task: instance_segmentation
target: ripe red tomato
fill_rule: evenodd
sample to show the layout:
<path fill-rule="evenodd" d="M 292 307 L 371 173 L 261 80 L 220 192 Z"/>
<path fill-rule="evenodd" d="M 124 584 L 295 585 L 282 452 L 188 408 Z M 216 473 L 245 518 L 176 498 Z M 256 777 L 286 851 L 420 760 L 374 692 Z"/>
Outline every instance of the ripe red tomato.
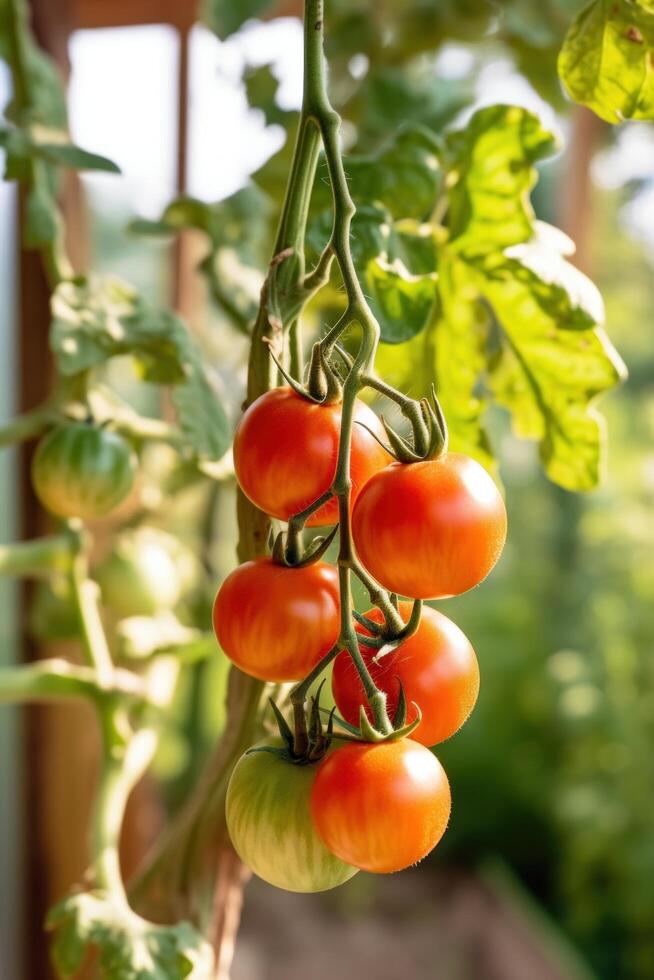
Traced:
<path fill-rule="evenodd" d="M 320 765 L 311 791 L 311 813 L 319 835 L 327 847 L 344 862 L 364 870 L 380 873 L 399 871 L 424 858 L 436 845 L 446 829 L 451 807 L 450 787 L 445 772 L 435 756 L 424 746 L 408 738 L 379 744 L 351 743 L 326 756 Z"/>
<path fill-rule="evenodd" d="M 244 672 L 265 681 L 282 682 L 301 680 L 337 641 L 340 625 L 340 600 L 337 568 L 321 561 L 300 568 L 289 568 L 276 564 L 269 558 L 257 558 L 236 568 L 224 581 L 217 594 L 213 610 L 214 629 L 219 643 L 226 655 Z"/>
<path fill-rule="evenodd" d="M 263 394 L 246 410 L 237 428 L 234 443 L 234 461 L 237 479 L 244 493 L 260 509 L 274 517 L 286 520 L 304 509 L 329 489 L 335 476 L 339 442 L 341 411 L 341 404 L 318 405 L 298 395 L 289 387 L 281 387 Z M 370 477 L 388 464 L 391 458 L 362 425 L 353 424 L 351 455 L 352 502 Z M 333 498 L 320 508 L 307 522 L 308 527 L 336 523 L 338 516 L 338 502 Z M 363 402 L 357 402 L 354 417 L 383 438 L 384 431 L 376 415 Z"/>
<path fill-rule="evenodd" d="M 448 453 L 436 459 L 407 464 L 394 463 L 371 478 L 358 498 L 353 513 L 352 528 L 355 545 L 360 559 L 375 578 L 386 588 L 401 595 L 413 598 L 436 599 L 461 594 L 481 582 L 497 562 L 505 543 L 507 522 L 505 506 L 498 489 L 491 477 L 481 465 L 465 455 Z"/>
<path fill-rule="evenodd" d="M 450 737 L 463 725 L 475 705 L 479 689 L 479 668 L 473 648 L 465 635 L 457 625 L 436 610 L 425 607 L 418 630 L 395 650 L 383 656 L 378 664 L 372 662 L 377 650 L 361 645 L 361 652 L 377 687 L 386 692 L 388 710 L 392 718 L 396 710 L 401 682 L 408 705 L 408 721 L 412 721 L 416 714 L 411 702 L 416 702 L 422 713 L 422 720 L 410 737 L 429 747 Z M 332 690 L 336 704 L 344 719 L 354 725 L 358 725 L 361 705 L 365 706 L 369 717 L 373 721 L 358 673 L 347 651 L 342 651 L 335 660 L 332 678 Z M 375 622 L 383 623 L 383 614 L 376 607 L 365 614 Z M 407 622 L 411 611 L 411 603 L 400 604 L 401 617 Z M 356 626 L 360 634 L 371 635 L 363 626 Z"/>

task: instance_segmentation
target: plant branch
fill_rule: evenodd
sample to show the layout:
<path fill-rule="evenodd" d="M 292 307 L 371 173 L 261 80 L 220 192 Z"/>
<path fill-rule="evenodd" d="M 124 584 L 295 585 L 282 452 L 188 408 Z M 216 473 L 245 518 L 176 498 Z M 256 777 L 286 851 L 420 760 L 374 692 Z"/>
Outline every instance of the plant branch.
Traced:
<path fill-rule="evenodd" d="M 83 646 L 87 660 L 96 670 L 99 681 L 103 686 L 110 684 L 114 672 L 114 668 L 99 610 L 99 586 L 89 578 L 86 545 L 73 559 L 69 575 L 71 594 L 79 619 Z"/>
<path fill-rule="evenodd" d="M 72 566 L 72 562 L 76 549 L 74 538 L 68 532 L 59 535 L 26 541 L 0 545 L 0 575 L 8 575 L 25 578 L 46 578 L 55 573 L 69 573 Z"/>
<path fill-rule="evenodd" d="M 99 713 L 102 737 L 102 763 L 92 822 L 92 844 L 94 885 L 108 891 L 117 903 L 128 906 L 128 901 L 120 867 L 119 843 L 126 805 L 131 791 L 142 776 L 152 760 L 158 741 L 157 733 L 153 729 L 143 728 L 135 734 L 124 734 L 129 725 L 123 708 L 114 706 Z"/>
<path fill-rule="evenodd" d="M 41 434 L 53 417 L 52 409 L 48 406 L 41 406 L 29 412 L 17 416 L 4 425 L 0 427 L 0 448 L 28 441 L 37 437 Z"/>
<path fill-rule="evenodd" d="M 87 666 L 80 666 L 58 658 L 0 668 L 0 703 L 28 703 L 69 699 L 84 699 L 95 702 L 101 702 L 112 696 L 143 701 L 146 694 L 145 688 L 140 678 L 130 671 L 121 669 L 114 670 L 110 685 L 100 684 L 96 670 Z"/>

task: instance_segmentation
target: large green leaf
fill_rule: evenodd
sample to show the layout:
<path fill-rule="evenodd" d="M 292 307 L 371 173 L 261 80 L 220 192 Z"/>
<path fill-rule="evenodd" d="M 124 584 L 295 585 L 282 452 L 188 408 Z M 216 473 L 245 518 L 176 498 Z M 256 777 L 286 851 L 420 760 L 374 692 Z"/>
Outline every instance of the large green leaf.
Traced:
<path fill-rule="evenodd" d="M 570 490 L 588 490 L 597 485 L 602 472 L 604 425 L 593 404 L 598 395 L 616 385 L 625 375 L 624 365 L 595 318 L 602 315 L 601 301 L 590 283 L 577 270 L 573 271 L 561 254 L 541 239 L 529 246 L 512 248 L 503 256 L 491 256 L 466 269 L 492 310 L 500 329 L 500 351 L 493 368 L 492 387 L 496 399 L 510 410 L 516 431 L 522 436 L 539 439 L 543 467 L 553 481 Z M 538 262 L 533 262 L 533 251 L 538 253 Z M 545 256 L 550 249 L 549 266 Z"/>
<path fill-rule="evenodd" d="M 377 145 L 387 140 L 388 134 L 396 131 L 406 125 L 407 120 L 424 126 L 432 132 L 441 132 L 445 127 L 468 102 L 472 96 L 472 79 L 468 82 L 447 79 L 436 73 L 431 60 L 404 64 L 400 67 L 376 67 L 372 64 L 368 75 L 363 83 L 360 97 L 353 107 L 355 121 L 359 129 L 359 141 L 368 146 Z"/>
<path fill-rule="evenodd" d="M 52 298 L 53 321 L 50 336 L 51 346 L 62 375 L 73 375 L 97 366 L 114 356 L 128 354 L 134 357 L 145 380 L 176 385 L 173 397 L 181 425 L 196 453 L 216 460 L 224 454 L 231 440 L 227 418 L 204 368 L 202 354 L 181 319 L 171 311 L 160 311 L 149 306 L 134 288 L 117 279 L 65 281 L 58 286 Z"/>
<path fill-rule="evenodd" d="M 75 894 L 55 906 L 48 916 L 47 927 L 56 931 L 52 954 L 59 977 L 66 978 L 74 976 L 82 964 L 88 945 L 98 950 L 101 975 L 106 980 L 202 980 L 211 980 L 216 975 L 212 948 L 189 923 L 183 922 L 173 926 L 156 925 L 139 917 L 124 904 L 115 902 L 105 893 L 98 891 Z"/>
<path fill-rule="evenodd" d="M 559 59 L 559 74 L 571 98 L 591 108 L 597 115 L 611 123 L 618 123 L 625 119 L 654 119 L 654 3 L 639 0 L 594 0 L 576 18 L 568 31 Z"/>
<path fill-rule="evenodd" d="M 402 128 L 378 153 L 368 156 L 348 156 L 344 161 L 350 191 L 356 204 L 371 204 L 384 207 L 393 218 L 427 218 L 435 207 L 442 180 L 440 163 L 441 143 L 426 127 L 411 124 Z M 316 208 L 325 208 L 331 205 L 331 194 L 326 165 L 323 159 L 319 167 L 314 196 Z"/>

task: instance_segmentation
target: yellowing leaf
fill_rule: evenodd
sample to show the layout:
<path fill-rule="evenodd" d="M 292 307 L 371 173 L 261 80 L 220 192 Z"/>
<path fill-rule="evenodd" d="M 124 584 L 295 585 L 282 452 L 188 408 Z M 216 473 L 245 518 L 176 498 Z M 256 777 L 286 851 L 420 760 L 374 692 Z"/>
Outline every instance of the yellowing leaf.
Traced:
<path fill-rule="evenodd" d="M 611 123 L 618 123 L 625 119 L 654 119 L 654 5 L 650 2 L 626 0 L 595 0 L 575 18 L 568 32 L 558 62 L 559 74 L 568 93 L 573 100 L 590 108 L 600 117 Z"/>
<path fill-rule="evenodd" d="M 479 255 L 525 241 L 531 237 L 534 213 L 528 196 L 537 179 L 534 163 L 556 151 L 557 137 L 543 128 L 536 114 L 517 106 L 498 105 L 482 109 L 475 113 L 465 128 L 448 136 L 449 169 L 446 182 L 448 188 L 450 237 L 452 248 L 464 255 Z"/>

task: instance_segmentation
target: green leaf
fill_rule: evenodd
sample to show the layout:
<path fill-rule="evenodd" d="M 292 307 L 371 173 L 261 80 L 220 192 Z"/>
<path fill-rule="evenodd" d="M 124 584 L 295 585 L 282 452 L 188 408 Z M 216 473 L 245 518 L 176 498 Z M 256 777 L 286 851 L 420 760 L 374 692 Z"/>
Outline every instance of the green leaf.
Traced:
<path fill-rule="evenodd" d="M 442 175 L 439 160 L 442 145 L 428 129 L 419 125 L 410 125 L 402 128 L 378 153 L 368 156 L 348 156 L 344 161 L 350 191 L 356 204 L 371 204 L 384 207 L 393 218 L 410 218 L 423 219 L 429 216 L 435 207 L 441 184 Z M 318 207 L 325 208 L 331 205 L 331 194 L 324 158 L 320 164 L 313 197 Z"/>
<path fill-rule="evenodd" d="M 210 460 L 219 460 L 227 450 L 231 441 L 231 429 L 215 388 L 201 364 L 200 360 L 194 358 L 193 370 L 187 380 L 174 388 L 172 399 L 177 410 L 180 426 L 195 450 L 199 455 Z"/>
<path fill-rule="evenodd" d="M 134 357 L 145 380 L 176 385 L 173 397 L 178 412 L 179 422 L 195 452 L 211 459 L 220 459 L 230 443 L 230 430 L 228 420 L 205 371 L 202 355 L 182 320 L 174 312 L 152 309 L 132 287 L 117 279 L 108 278 L 100 281 L 79 280 L 62 282 L 57 288 L 52 299 L 53 322 L 50 337 L 51 346 L 62 375 L 72 375 L 94 367 L 117 355 L 130 354 Z"/>
<path fill-rule="evenodd" d="M 437 295 L 437 277 L 435 273 L 424 275 L 414 275 L 408 272 L 405 266 L 398 260 L 391 263 L 382 258 L 374 258 L 366 267 L 364 287 L 369 303 L 380 324 L 382 341 L 392 344 L 403 343 L 423 330 L 427 324 Z"/>
<path fill-rule="evenodd" d="M 205 0 L 203 18 L 208 26 L 222 41 L 237 31 L 249 19 L 259 17 L 272 5 L 272 0 L 222 0 Z"/>
<path fill-rule="evenodd" d="M 53 164 L 77 170 L 88 170 L 109 172 L 119 174 L 121 170 L 114 162 L 100 155 L 82 149 L 72 144 L 62 143 L 33 143 L 31 150 L 32 154 Z"/>
<path fill-rule="evenodd" d="M 373 64 L 364 84 L 361 98 L 362 104 L 356 120 L 359 130 L 359 139 L 367 145 L 387 140 L 389 134 L 401 128 L 409 120 L 424 126 L 432 132 L 441 132 L 472 97 L 472 79 L 469 84 L 458 80 L 449 80 L 435 73 L 431 59 L 421 62 L 406 63 L 399 67 L 377 67 Z"/>
<path fill-rule="evenodd" d="M 61 902 L 50 911 L 47 922 L 48 929 L 57 931 L 52 948 L 52 957 L 59 976 L 63 978 L 73 977 L 82 964 L 87 947 L 92 946 L 98 950 L 101 975 L 106 980 L 170 980 L 174 977 L 189 980 L 212 980 L 215 974 L 214 956 L 210 945 L 190 924 L 183 922 L 173 926 L 156 925 L 141 918 L 123 903 L 119 903 L 102 891 L 75 894 Z"/>
<path fill-rule="evenodd" d="M 465 256 L 480 255 L 530 239 L 534 216 L 529 194 L 537 179 L 534 164 L 557 149 L 556 137 L 543 128 L 537 116 L 522 107 L 499 105 L 478 110 L 464 129 L 451 134 L 447 137 L 448 164 L 449 227 L 453 248 Z"/>
<path fill-rule="evenodd" d="M 566 36 L 558 63 L 559 74 L 568 93 L 574 101 L 587 106 L 603 119 L 611 123 L 618 123 L 625 119 L 654 119 L 654 4 L 640 0 L 595 0 L 575 18 Z"/>
<path fill-rule="evenodd" d="M 295 116 L 294 112 L 282 109 L 277 102 L 277 95 L 279 87 L 279 81 L 274 74 L 270 65 L 264 65 L 247 71 L 244 79 L 248 101 L 251 107 L 263 111 L 267 125 L 277 124 L 285 126 L 291 116 Z"/>
<path fill-rule="evenodd" d="M 594 318 L 602 313 L 600 301 L 594 289 L 576 269 L 573 274 L 565 259 L 541 238 L 533 244 L 539 259 L 534 263 L 532 247 L 508 250 L 506 255 L 489 257 L 468 270 L 476 279 L 480 293 L 489 304 L 500 328 L 500 351 L 493 370 L 492 386 L 496 399 L 511 411 L 518 435 L 539 439 L 541 459 L 551 480 L 570 490 L 589 490 L 596 486 L 602 476 L 604 425 L 593 404 L 598 395 L 616 385 L 627 374 L 621 359 Z M 545 261 L 548 247 L 550 251 L 549 267 Z"/>

